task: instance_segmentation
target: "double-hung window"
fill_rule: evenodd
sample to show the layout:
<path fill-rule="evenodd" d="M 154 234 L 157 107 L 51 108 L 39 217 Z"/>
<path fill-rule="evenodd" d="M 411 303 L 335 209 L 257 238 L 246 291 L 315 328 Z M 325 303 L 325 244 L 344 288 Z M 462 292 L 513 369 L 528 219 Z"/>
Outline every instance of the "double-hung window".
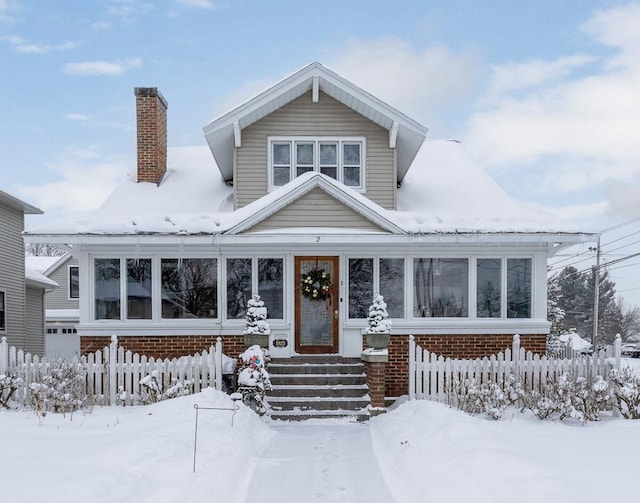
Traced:
<path fill-rule="evenodd" d="M 0 332 L 2 332 L 6 331 L 6 298 L 5 293 L 4 291 L 0 291 Z"/>
<path fill-rule="evenodd" d="M 325 137 L 313 138 L 305 137 L 291 138 L 280 137 L 269 139 L 269 165 L 270 169 L 269 180 L 271 189 L 284 185 L 293 179 L 307 172 L 316 171 L 341 182 L 355 190 L 364 191 L 364 176 L 365 139 L 360 137 L 354 138 L 335 138 Z"/>

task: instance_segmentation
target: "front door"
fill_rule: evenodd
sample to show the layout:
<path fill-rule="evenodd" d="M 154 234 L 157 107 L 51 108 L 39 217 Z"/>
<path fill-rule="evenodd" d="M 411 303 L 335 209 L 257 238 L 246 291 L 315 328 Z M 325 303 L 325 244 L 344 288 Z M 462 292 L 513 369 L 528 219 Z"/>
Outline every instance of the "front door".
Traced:
<path fill-rule="evenodd" d="M 339 258 L 334 256 L 306 256 L 304 257 L 295 257 L 295 348 L 297 353 L 304 354 L 338 353 L 338 322 Z"/>

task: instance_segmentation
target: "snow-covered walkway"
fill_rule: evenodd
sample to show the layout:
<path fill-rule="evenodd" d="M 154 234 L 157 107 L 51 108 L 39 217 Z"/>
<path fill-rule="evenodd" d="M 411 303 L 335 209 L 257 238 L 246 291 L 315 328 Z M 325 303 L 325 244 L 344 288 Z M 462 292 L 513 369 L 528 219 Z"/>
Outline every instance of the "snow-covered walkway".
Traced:
<path fill-rule="evenodd" d="M 276 422 L 270 423 L 277 433 L 256 463 L 256 468 L 246 496 L 256 495 L 256 499 L 266 503 L 330 502 L 393 502 L 373 452 L 369 424 L 331 420 L 310 420 L 302 422 Z"/>

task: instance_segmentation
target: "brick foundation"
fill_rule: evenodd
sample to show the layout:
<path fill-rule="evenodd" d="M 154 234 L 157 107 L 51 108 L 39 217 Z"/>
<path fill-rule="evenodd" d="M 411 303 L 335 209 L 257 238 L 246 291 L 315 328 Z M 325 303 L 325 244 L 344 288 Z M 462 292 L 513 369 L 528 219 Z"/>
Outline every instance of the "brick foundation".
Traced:
<path fill-rule="evenodd" d="M 176 358 L 181 356 L 192 355 L 207 349 L 216 344 L 217 336 L 118 336 L 118 345 L 125 349 L 141 355 L 152 356 L 156 358 Z M 111 341 L 109 336 L 81 336 L 80 341 L 80 349 L 82 355 L 104 349 Z M 222 336 L 223 353 L 231 357 L 236 357 L 245 350 L 244 337 L 240 336 Z"/>

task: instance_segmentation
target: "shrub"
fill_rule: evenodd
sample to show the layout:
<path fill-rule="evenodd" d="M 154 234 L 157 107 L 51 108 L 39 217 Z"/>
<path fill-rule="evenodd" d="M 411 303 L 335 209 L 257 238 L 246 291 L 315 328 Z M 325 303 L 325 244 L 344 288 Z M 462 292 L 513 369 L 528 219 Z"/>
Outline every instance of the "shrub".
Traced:
<path fill-rule="evenodd" d="M 59 359 L 52 362 L 43 373 L 42 371 L 35 381 L 29 385 L 28 392 L 29 400 L 35 411 L 40 417 L 44 417 L 47 412 L 72 413 L 88 404 L 89 398 L 86 389 L 86 376 L 84 368 L 80 362 Z"/>
<path fill-rule="evenodd" d="M 622 416 L 628 419 L 640 419 L 640 375 L 632 369 L 628 367 L 624 367 L 621 369 L 612 369 L 610 373 L 611 380 L 614 384 L 613 394 L 617 403 L 617 406 Z"/>
<path fill-rule="evenodd" d="M 10 370 L 4 374 L 0 374 L 0 405 L 5 408 L 9 408 L 9 404 L 13 395 L 23 384 L 23 380 L 16 375 L 15 371 Z"/>

